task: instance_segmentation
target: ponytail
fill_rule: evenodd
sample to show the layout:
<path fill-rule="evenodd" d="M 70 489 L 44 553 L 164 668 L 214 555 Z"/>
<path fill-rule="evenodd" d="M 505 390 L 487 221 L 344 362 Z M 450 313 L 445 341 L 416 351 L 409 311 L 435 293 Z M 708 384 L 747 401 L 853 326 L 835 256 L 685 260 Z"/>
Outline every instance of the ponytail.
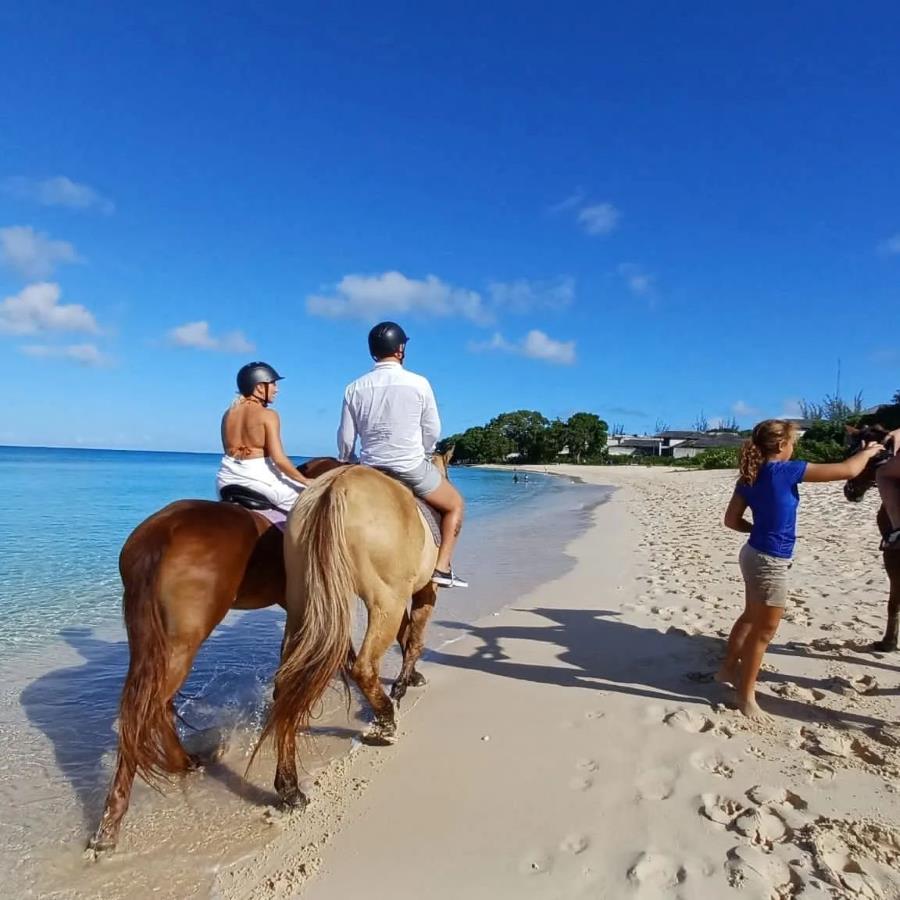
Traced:
<path fill-rule="evenodd" d="M 741 449 L 739 465 L 740 475 L 739 482 L 746 485 L 754 484 L 761 468 L 767 459 L 779 453 L 784 443 L 794 438 L 796 431 L 795 423 L 786 420 L 770 419 L 759 423 L 754 427 L 751 437 L 745 441 Z"/>
<path fill-rule="evenodd" d="M 746 485 L 750 485 L 754 484 L 764 460 L 763 454 L 760 450 L 754 443 L 752 439 L 747 439 L 742 446 L 740 454 L 739 468 L 740 472 L 740 482 Z"/>

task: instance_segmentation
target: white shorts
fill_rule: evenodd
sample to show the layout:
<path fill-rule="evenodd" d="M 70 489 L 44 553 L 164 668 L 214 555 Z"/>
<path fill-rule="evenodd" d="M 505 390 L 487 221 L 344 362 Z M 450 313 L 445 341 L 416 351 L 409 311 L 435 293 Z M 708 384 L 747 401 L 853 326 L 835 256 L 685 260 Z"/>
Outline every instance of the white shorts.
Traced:
<path fill-rule="evenodd" d="M 217 493 L 226 485 L 238 485 L 255 491 L 266 497 L 272 504 L 286 513 L 291 510 L 300 492 L 304 489 L 303 485 L 284 475 L 268 457 L 242 460 L 223 455 L 216 478 Z"/>

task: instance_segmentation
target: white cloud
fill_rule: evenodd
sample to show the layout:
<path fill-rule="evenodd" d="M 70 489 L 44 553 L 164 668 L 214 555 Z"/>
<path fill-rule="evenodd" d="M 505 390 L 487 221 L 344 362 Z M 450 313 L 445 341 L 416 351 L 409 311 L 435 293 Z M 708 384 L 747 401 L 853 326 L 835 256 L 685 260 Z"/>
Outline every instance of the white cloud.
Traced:
<path fill-rule="evenodd" d="M 50 239 L 45 233 L 35 231 L 31 226 L 13 226 L 0 229 L 0 261 L 26 278 L 44 278 L 50 275 L 59 263 L 78 263 L 80 259 L 74 247 L 69 242 Z"/>
<path fill-rule="evenodd" d="M 497 332 L 488 341 L 470 343 L 469 349 L 475 352 L 486 352 L 495 351 L 511 353 L 560 365 L 571 365 L 576 361 L 575 341 L 556 341 L 540 330 L 533 329 L 520 342 L 512 343 L 505 339 L 501 333 Z"/>
<path fill-rule="evenodd" d="M 80 304 L 60 304 L 61 291 L 59 285 L 54 283 L 41 282 L 25 286 L 18 294 L 7 297 L 0 303 L 0 333 L 23 335 L 36 334 L 53 331 L 78 331 L 88 333 L 98 333 L 99 329 L 92 313 Z"/>
<path fill-rule="evenodd" d="M 6 179 L 2 184 L 2 189 L 7 194 L 32 201 L 44 206 L 56 206 L 83 210 L 94 209 L 105 214 L 111 214 L 114 210 L 114 204 L 90 186 L 76 182 L 64 176 L 58 176 L 40 179 L 17 176 Z"/>
<path fill-rule="evenodd" d="M 732 405 L 731 410 L 735 416 L 744 417 L 755 417 L 759 415 L 760 411 L 758 408 L 746 403 L 742 400 L 738 400 Z"/>
<path fill-rule="evenodd" d="M 412 279 L 395 270 L 376 275 L 347 275 L 342 278 L 331 295 L 309 295 L 306 301 L 307 311 L 314 315 L 332 318 L 356 318 L 369 320 L 389 315 L 428 315 L 442 317 L 461 316 L 479 324 L 486 324 L 493 319 L 478 292 L 452 286 L 429 274 L 425 279 Z"/>
<path fill-rule="evenodd" d="M 405 316 L 462 317 L 482 326 L 492 324 L 500 313 L 522 314 L 536 310 L 561 310 L 570 305 L 575 298 L 575 280 L 568 276 L 547 280 L 519 279 L 507 282 L 489 282 L 484 296 L 478 291 L 451 285 L 431 274 L 423 279 L 410 278 L 397 271 L 389 271 L 376 275 L 345 275 L 331 293 L 308 295 L 305 306 L 310 314 L 330 318 L 354 318 L 368 320 L 379 318 Z"/>
<path fill-rule="evenodd" d="M 168 341 L 174 346 L 235 353 L 250 353 L 256 348 L 240 331 L 229 332 L 217 338 L 211 334 L 208 321 L 197 321 L 188 323 L 172 328 L 167 335 Z"/>
<path fill-rule="evenodd" d="M 617 268 L 618 273 L 623 279 L 630 292 L 636 296 L 646 296 L 652 293 L 654 284 L 654 276 L 648 273 L 635 263 L 622 263 Z"/>
<path fill-rule="evenodd" d="M 577 220 L 588 234 L 597 236 L 610 234 L 617 226 L 621 216 L 619 210 L 611 203 L 606 202 L 583 207 L 578 211 Z"/>
<path fill-rule="evenodd" d="M 58 358 L 67 359 L 89 367 L 100 367 L 112 364 L 112 359 L 104 353 L 93 343 L 78 344 L 57 346 L 53 345 L 26 345 L 19 348 L 22 353 L 35 358 Z"/>
<path fill-rule="evenodd" d="M 888 255 L 900 255 L 900 233 L 897 233 L 883 241 L 877 246 L 880 253 Z"/>
<path fill-rule="evenodd" d="M 796 399 L 785 400 L 781 414 L 781 418 L 802 418 L 802 410 L 800 401 Z"/>
<path fill-rule="evenodd" d="M 559 202 L 553 205 L 549 208 L 549 212 L 554 215 L 559 214 L 578 207 L 583 203 L 586 197 L 582 189 L 578 188 L 575 192 Z"/>
<path fill-rule="evenodd" d="M 492 282 L 487 286 L 492 308 L 519 314 L 539 309 L 548 309 L 557 310 L 565 308 L 571 304 L 575 295 L 575 280 L 569 276 L 549 281 L 531 281 L 524 279 L 508 282 Z"/>

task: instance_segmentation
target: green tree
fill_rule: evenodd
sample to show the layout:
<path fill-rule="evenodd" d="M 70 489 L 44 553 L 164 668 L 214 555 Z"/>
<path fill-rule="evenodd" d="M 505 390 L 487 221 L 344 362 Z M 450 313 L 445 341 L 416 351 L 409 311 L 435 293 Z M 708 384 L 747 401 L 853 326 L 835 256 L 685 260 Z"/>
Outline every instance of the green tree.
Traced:
<path fill-rule="evenodd" d="M 565 430 L 566 442 L 571 456 L 577 464 L 593 460 L 599 460 L 603 455 L 607 442 L 608 424 L 593 413 L 578 412 L 572 415 L 565 424 Z"/>
<path fill-rule="evenodd" d="M 491 420 L 486 428 L 496 432 L 511 444 L 512 449 L 506 452 L 518 452 L 523 460 L 532 461 L 537 457 L 543 433 L 550 423 L 539 411 L 520 410 L 514 412 L 504 413 Z"/>

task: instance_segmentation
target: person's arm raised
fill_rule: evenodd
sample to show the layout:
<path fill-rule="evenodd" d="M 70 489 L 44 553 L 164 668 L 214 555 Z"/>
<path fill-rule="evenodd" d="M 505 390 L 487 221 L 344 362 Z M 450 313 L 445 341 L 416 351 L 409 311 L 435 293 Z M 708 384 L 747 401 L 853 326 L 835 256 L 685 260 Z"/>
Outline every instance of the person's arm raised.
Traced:
<path fill-rule="evenodd" d="M 750 533 L 752 529 L 752 523 L 743 517 L 747 507 L 747 501 L 735 490 L 730 500 L 724 516 L 723 523 L 727 528 L 743 533 Z"/>
<path fill-rule="evenodd" d="M 290 478 L 299 482 L 304 485 L 312 484 L 312 480 L 303 475 L 293 464 L 284 452 L 280 432 L 280 421 L 277 413 L 273 410 L 265 410 L 264 420 L 266 441 L 265 451 L 267 456 L 271 459 L 281 472 Z"/>
<path fill-rule="evenodd" d="M 844 461 L 837 463 L 809 463 L 806 467 L 803 478 L 803 482 L 825 482 L 850 480 L 860 475 L 872 457 L 882 452 L 884 448 L 880 444 L 872 443 Z"/>

